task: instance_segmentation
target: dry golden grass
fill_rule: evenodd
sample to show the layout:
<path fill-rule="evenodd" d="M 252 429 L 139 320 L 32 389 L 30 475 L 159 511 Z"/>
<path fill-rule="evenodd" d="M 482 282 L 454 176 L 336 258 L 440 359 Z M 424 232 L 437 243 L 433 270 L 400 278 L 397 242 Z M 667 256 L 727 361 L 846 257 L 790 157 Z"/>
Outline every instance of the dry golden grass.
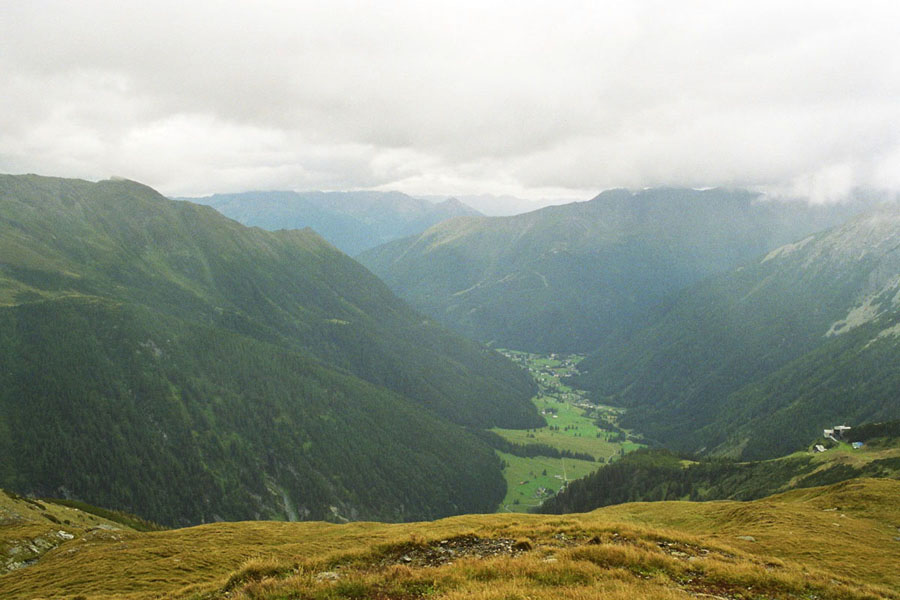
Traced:
<path fill-rule="evenodd" d="M 900 504 L 900 482 L 891 480 L 856 480 L 829 487 L 801 490 L 754 502 L 668 502 L 619 505 L 580 515 L 546 516 L 517 514 L 469 515 L 419 524 L 352 523 L 348 524 L 251 522 L 214 524 L 179 530 L 145 533 L 83 529 L 79 536 L 46 553 L 36 564 L 0 576 L 0 598 L 129 598 L 240 599 L 426 598 L 505 600 L 555 598 L 768 598 L 825 599 L 900 598 Z M 0 539 L 8 539 L 5 526 Z"/>

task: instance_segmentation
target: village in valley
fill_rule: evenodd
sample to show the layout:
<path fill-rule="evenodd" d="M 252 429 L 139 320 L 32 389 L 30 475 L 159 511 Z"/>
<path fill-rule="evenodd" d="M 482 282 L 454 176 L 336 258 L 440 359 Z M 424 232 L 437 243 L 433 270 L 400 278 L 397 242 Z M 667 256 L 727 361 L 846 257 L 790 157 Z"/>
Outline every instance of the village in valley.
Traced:
<path fill-rule="evenodd" d="M 545 427 L 525 430 L 492 429 L 510 443 L 525 445 L 534 444 L 548 446 L 565 455 L 560 457 L 538 456 L 523 457 L 499 451 L 507 484 L 507 494 L 499 510 L 503 512 L 523 512 L 535 507 L 567 485 L 569 481 L 583 477 L 608 462 L 642 445 L 631 432 L 621 429 L 617 422 L 624 409 L 593 403 L 587 393 L 571 385 L 571 376 L 578 374 L 578 364 L 584 357 L 576 354 L 550 354 L 546 355 L 510 350 L 498 350 L 533 376 L 539 390 L 533 401 L 547 423 Z"/>
<path fill-rule="evenodd" d="M 538 393 L 532 400 L 547 423 L 544 427 L 522 430 L 493 428 L 493 432 L 517 447 L 542 447 L 544 452 L 535 456 L 524 456 L 497 450 L 507 484 L 507 492 L 498 512 L 525 512 L 539 505 L 568 485 L 570 481 L 583 477 L 629 452 L 644 446 L 639 435 L 620 427 L 619 420 L 626 409 L 599 404 L 591 400 L 587 392 L 573 386 L 573 376 L 578 375 L 578 365 L 584 357 L 576 354 L 540 354 L 501 349 L 502 354 L 530 373 L 538 387 Z M 821 453 L 832 447 L 854 451 L 862 447 L 862 442 L 851 443 L 847 441 L 850 426 L 840 425 L 823 431 L 824 438 L 809 449 L 814 453 Z"/>

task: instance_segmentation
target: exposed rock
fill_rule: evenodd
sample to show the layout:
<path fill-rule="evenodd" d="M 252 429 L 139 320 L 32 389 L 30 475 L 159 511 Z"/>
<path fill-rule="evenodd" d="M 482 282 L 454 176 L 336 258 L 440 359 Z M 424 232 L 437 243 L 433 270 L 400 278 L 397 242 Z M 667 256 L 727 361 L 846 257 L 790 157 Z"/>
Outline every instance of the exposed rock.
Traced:
<path fill-rule="evenodd" d="M 516 556 L 529 550 L 520 541 L 504 538 L 483 538 L 473 535 L 467 535 L 434 542 L 426 546 L 421 545 L 407 544 L 398 547 L 381 561 L 382 567 L 391 564 L 402 564 L 416 567 L 427 566 L 439 566 L 447 564 L 458 558 L 465 557 L 474 557 L 483 558 L 504 555 Z"/>
<path fill-rule="evenodd" d="M 71 534 L 62 531 L 55 533 L 50 533 L 45 536 L 39 536 L 31 539 L 17 540 L 11 540 L 6 550 L 6 555 L 0 559 L 0 574 L 29 566 L 35 563 L 42 555 L 58 546 L 62 540 L 75 538 Z M 71 537 L 67 538 L 62 537 L 58 534 L 64 534 Z"/>

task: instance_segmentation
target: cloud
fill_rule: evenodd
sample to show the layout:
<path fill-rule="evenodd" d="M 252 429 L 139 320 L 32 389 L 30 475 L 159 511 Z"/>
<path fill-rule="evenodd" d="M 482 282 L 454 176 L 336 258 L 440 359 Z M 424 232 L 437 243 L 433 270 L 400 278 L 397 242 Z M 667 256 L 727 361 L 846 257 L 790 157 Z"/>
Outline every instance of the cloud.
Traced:
<path fill-rule="evenodd" d="M 900 12 L 892 3 L 686 2 L 676 6 L 663 2 L 260 2 L 46 2 L 6 3 L 0 30 L 0 170 L 98 178 L 117 172 L 175 195 L 259 188 L 396 188 L 415 193 L 510 193 L 528 196 L 589 195 L 608 186 L 731 185 L 776 190 L 813 190 L 824 198 L 859 185 L 896 186 L 900 141 L 900 56 L 895 41 Z"/>

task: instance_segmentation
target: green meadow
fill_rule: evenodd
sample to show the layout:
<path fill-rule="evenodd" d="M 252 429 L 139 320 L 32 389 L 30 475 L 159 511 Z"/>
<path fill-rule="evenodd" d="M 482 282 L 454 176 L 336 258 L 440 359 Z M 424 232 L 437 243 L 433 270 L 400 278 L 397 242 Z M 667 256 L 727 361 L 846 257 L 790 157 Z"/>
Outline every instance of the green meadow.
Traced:
<path fill-rule="evenodd" d="M 579 355 L 540 355 L 514 351 L 501 351 L 530 373 L 538 385 L 540 393 L 531 400 L 548 423 L 545 427 L 530 429 L 491 429 L 514 444 L 542 444 L 560 450 L 593 456 L 596 462 L 571 458 L 523 457 L 497 452 L 504 462 L 504 474 L 507 484 L 507 493 L 498 511 L 525 511 L 558 492 L 566 482 L 585 476 L 607 462 L 644 445 L 626 433 L 616 431 L 618 418 L 623 409 L 589 404 L 583 392 L 566 384 L 566 377 L 577 373 L 577 365 L 583 357 Z M 598 422 L 605 423 L 604 427 L 598 426 Z"/>
<path fill-rule="evenodd" d="M 505 464 L 503 471 L 507 481 L 507 493 L 498 512 L 522 512 L 537 506 L 545 499 L 559 490 L 565 482 L 583 477 L 594 471 L 599 465 L 594 462 L 565 458 L 556 458 L 540 457 L 524 458 L 501 452 L 497 452 Z"/>

